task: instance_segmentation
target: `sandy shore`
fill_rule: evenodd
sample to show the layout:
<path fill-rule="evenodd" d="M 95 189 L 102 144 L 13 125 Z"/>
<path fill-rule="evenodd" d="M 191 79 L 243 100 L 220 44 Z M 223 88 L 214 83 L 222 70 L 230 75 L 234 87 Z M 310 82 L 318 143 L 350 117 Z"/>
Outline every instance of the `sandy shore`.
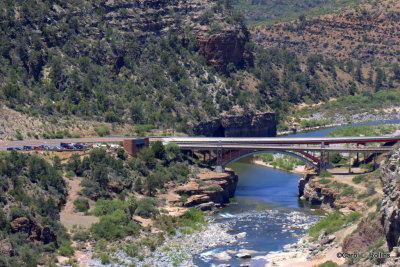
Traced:
<path fill-rule="evenodd" d="M 278 167 L 276 167 L 259 159 L 255 159 L 253 162 L 254 164 L 266 167 L 272 168 L 289 172 L 293 173 L 302 174 L 303 174 L 305 169 L 305 165 L 301 165 L 296 167 L 296 168 L 292 170 L 288 170 Z"/>

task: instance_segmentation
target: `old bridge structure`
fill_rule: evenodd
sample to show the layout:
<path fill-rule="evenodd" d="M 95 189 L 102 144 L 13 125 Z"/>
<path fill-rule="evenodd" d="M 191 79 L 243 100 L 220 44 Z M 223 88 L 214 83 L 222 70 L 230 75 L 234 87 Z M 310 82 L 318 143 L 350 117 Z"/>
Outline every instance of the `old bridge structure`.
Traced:
<path fill-rule="evenodd" d="M 182 151 L 199 152 L 203 154 L 205 160 L 208 153 L 209 161 L 215 161 L 216 171 L 223 171 L 225 167 L 238 160 L 245 157 L 261 153 L 276 153 L 289 155 L 303 161 L 313 167 L 318 171 L 328 167 L 330 152 L 356 154 L 358 161 L 360 152 L 364 154 L 364 160 L 369 156 L 373 155 L 375 160 L 377 154 L 384 153 L 390 151 L 393 145 L 400 140 L 400 136 L 374 136 L 372 137 L 333 137 L 311 138 L 294 138 L 290 137 L 276 138 L 218 138 L 196 137 L 174 137 L 152 138 L 155 140 L 160 140 L 165 143 L 170 142 L 176 143 Z M 211 157 L 211 150 L 217 156 Z"/>

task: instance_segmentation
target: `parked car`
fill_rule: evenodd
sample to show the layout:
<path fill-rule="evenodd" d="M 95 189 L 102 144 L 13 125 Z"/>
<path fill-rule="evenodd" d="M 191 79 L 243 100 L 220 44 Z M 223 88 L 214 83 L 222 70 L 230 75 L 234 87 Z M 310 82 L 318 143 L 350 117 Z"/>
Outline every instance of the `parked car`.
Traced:
<path fill-rule="evenodd" d="M 9 151 L 17 150 L 17 149 L 13 147 L 10 147 L 6 149 Z"/>
<path fill-rule="evenodd" d="M 48 150 L 50 149 L 50 147 L 45 145 L 40 145 L 42 146 L 38 146 L 43 149 Z"/>
<path fill-rule="evenodd" d="M 36 150 L 43 150 L 43 148 L 39 146 L 34 146 L 33 149 Z"/>
<path fill-rule="evenodd" d="M 72 143 L 60 143 L 61 144 L 59 145 L 65 149 L 75 149 L 74 146 L 74 144 Z"/>
<path fill-rule="evenodd" d="M 23 146 L 23 150 L 34 150 L 34 147 L 32 146 Z"/>
<path fill-rule="evenodd" d="M 51 148 L 54 150 L 65 150 L 65 148 L 61 146 L 55 146 Z"/>

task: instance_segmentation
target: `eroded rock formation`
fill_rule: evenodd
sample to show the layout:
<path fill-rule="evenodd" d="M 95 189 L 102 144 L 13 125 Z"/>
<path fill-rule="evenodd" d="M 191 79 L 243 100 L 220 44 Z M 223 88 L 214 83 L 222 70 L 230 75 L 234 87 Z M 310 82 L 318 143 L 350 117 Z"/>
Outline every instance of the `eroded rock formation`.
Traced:
<path fill-rule="evenodd" d="M 358 225 L 357 232 L 348 238 L 343 241 L 342 247 L 342 251 L 348 253 L 361 253 L 367 251 L 368 247 L 374 244 L 382 237 L 383 231 L 383 227 L 379 222 L 375 221 L 362 220 Z"/>
<path fill-rule="evenodd" d="M 53 242 L 57 245 L 57 241 L 56 234 L 47 226 L 43 226 L 43 227 L 26 217 L 20 217 L 11 221 L 11 229 L 13 233 L 22 232 L 28 234 L 28 236 L 27 241 L 31 242 L 36 241 L 40 241 L 44 243 L 45 244 L 52 242 Z"/>
<path fill-rule="evenodd" d="M 190 182 L 177 188 L 177 189 L 174 191 L 180 195 L 186 195 L 190 197 L 184 202 L 184 206 L 188 207 L 195 206 L 199 206 L 200 209 L 205 210 L 210 210 L 223 204 L 229 202 L 229 198 L 233 197 L 235 192 L 238 180 L 238 176 L 232 171 L 228 169 L 225 173 L 221 173 L 211 172 L 210 171 L 201 173 L 198 175 L 198 179 L 190 181 Z"/>
<path fill-rule="evenodd" d="M 397 150 L 385 163 L 381 168 L 381 178 L 384 184 L 383 197 L 381 204 L 382 216 L 382 222 L 387 243 L 390 250 L 391 250 L 395 247 L 400 245 L 400 190 L 399 186 L 400 172 L 400 150 Z"/>
<path fill-rule="evenodd" d="M 256 113 L 258 114 L 251 113 L 243 115 L 227 115 L 220 118 L 205 122 L 200 123 L 193 127 L 194 135 L 203 135 L 209 137 L 263 137 L 276 136 L 276 126 L 277 122 L 274 113 L 264 112 L 266 113 Z"/>
<path fill-rule="evenodd" d="M 227 67 L 229 63 L 233 63 L 237 68 L 246 65 L 253 66 L 253 57 L 251 53 L 245 49 L 245 45 L 249 40 L 249 32 L 243 24 L 238 26 L 232 26 L 225 28 L 214 34 L 204 31 L 199 31 L 195 32 L 196 37 L 196 41 L 201 50 L 202 53 L 206 60 L 207 64 L 214 66 L 219 71 L 227 74 Z"/>

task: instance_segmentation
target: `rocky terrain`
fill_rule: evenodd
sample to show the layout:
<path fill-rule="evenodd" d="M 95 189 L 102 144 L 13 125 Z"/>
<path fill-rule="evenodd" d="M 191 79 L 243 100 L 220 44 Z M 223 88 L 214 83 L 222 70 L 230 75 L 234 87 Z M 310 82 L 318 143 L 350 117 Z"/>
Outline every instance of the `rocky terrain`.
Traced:
<path fill-rule="evenodd" d="M 188 196 L 187 200 L 182 204 L 186 207 L 190 207 L 195 206 L 203 210 L 214 210 L 224 204 L 229 202 L 229 198 L 233 198 L 238 180 L 238 176 L 231 170 L 227 169 L 224 173 L 220 173 L 205 171 L 204 170 L 193 179 L 184 185 L 172 189 L 178 194 Z"/>
<path fill-rule="evenodd" d="M 363 62 L 377 60 L 383 63 L 394 63 L 398 62 L 398 52 L 400 48 L 400 44 L 398 39 L 400 15 L 400 4 L 395 1 L 380 1 L 373 4 L 365 4 L 356 9 L 350 8 L 342 13 L 325 15 L 318 17 L 302 18 L 302 20 L 268 26 L 263 26 L 257 27 L 251 32 L 254 36 L 254 41 L 261 44 L 265 47 L 285 47 L 304 56 L 308 56 L 312 54 L 320 54 L 327 55 L 336 59 L 349 60 L 355 60 Z"/>
<path fill-rule="evenodd" d="M 276 117 L 274 113 L 268 112 L 252 114 L 245 114 L 241 116 L 226 115 L 214 120 L 204 122 L 200 122 L 199 124 L 195 125 L 193 130 L 196 135 L 202 135 L 216 137 L 255 137 L 276 136 Z"/>

